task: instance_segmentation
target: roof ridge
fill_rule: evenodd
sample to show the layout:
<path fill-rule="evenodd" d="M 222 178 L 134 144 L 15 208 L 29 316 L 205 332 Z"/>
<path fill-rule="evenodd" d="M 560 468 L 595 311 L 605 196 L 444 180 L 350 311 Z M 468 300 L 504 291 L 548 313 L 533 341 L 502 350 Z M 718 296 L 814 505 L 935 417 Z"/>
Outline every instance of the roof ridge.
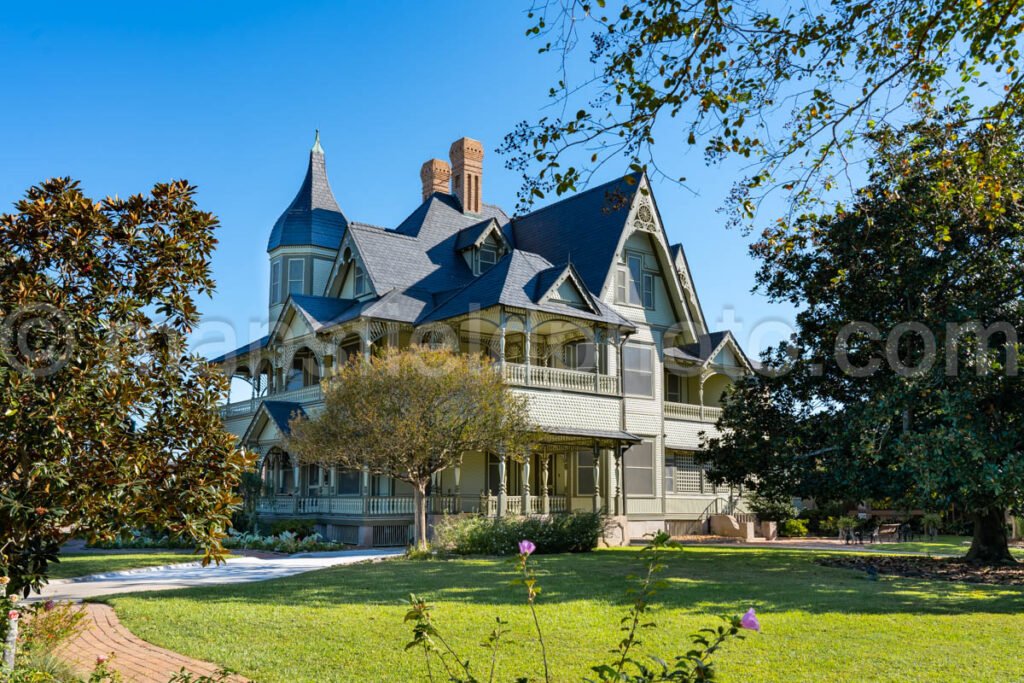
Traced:
<path fill-rule="evenodd" d="M 558 200 L 552 203 L 530 212 L 521 216 L 513 217 L 512 222 L 540 214 L 549 209 L 560 206 L 566 202 L 577 199 L 613 184 L 624 181 L 627 177 L 638 176 L 642 177 L 642 172 L 635 171 L 631 173 L 603 183 L 594 187 L 585 189 L 570 196 Z M 639 177 L 637 183 L 632 187 L 639 188 Z"/>

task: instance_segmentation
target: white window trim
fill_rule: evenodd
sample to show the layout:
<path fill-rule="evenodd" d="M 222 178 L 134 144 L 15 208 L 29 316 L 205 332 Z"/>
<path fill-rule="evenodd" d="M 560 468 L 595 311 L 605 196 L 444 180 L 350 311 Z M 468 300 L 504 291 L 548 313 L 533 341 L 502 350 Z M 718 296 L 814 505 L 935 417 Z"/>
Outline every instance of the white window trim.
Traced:
<path fill-rule="evenodd" d="M 305 258 L 289 258 L 287 261 L 287 291 L 288 295 L 296 293 L 301 294 L 305 291 Z M 292 266 L 295 262 L 300 264 L 300 278 L 297 279 L 292 277 Z M 297 292 L 292 289 L 292 285 L 295 281 L 301 283 Z"/>
<path fill-rule="evenodd" d="M 623 257 L 622 265 L 617 268 L 615 287 L 615 303 L 642 310 L 655 310 L 657 304 L 656 291 L 656 280 L 660 278 L 659 271 L 647 267 L 648 255 L 642 252 L 626 250 Z M 632 259 L 640 259 L 640 279 L 637 285 L 637 290 L 639 302 L 630 301 L 631 289 L 632 271 L 629 264 Z M 646 300 L 649 294 L 650 302 Z"/>
<path fill-rule="evenodd" d="M 272 306 L 281 302 L 281 259 L 275 259 L 271 264 L 270 291 L 270 302 Z"/>
<path fill-rule="evenodd" d="M 627 343 L 623 345 L 622 362 L 623 384 L 622 389 L 625 396 L 644 398 L 654 398 L 656 388 L 654 380 L 655 370 L 654 347 L 648 344 L 632 343 Z M 626 385 L 625 376 L 627 372 L 632 372 L 627 368 L 626 361 L 626 348 L 642 349 L 646 351 L 650 360 L 650 369 L 647 374 L 649 374 L 651 379 L 651 390 L 649 394 L 642 394 L 630 393 L 626 391 Z M 633 370 L 638 373 L 644 372 Z"/>

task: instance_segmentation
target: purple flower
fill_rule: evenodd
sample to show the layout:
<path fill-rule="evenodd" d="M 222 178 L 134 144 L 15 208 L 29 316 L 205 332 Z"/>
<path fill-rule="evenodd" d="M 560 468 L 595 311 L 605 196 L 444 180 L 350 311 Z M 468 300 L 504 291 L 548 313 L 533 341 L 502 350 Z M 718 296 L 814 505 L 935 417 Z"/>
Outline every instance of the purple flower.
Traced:
<path fill-rule="evenodd" d="M 52 610 L 57 606 L 54 600 L 49 600 L 44 603 L 43 608 L 44 611 L 47 612 Z"/>
<path fill-rule="evenodd" d="M 759 632 L 761 629 L 760 624 L 755 613 L 754 608 L 750 608 L 743 616 L 740 621 L 742 628 Z"/>
<path fill-rule="evenodd" d="M 519 552 L 521 555 L 528 556 L 532 554 L 536 549 L 535 543 L 525 539 L 519 542 Z"/>

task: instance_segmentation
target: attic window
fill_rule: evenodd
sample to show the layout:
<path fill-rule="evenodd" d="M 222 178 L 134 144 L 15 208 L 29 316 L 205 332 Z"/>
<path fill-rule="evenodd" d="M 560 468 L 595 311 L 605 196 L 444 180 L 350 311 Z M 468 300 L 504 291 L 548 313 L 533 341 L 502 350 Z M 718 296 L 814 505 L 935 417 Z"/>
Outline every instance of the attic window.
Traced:
<path fill-rule="evenodd" d="M 626 269 L 619 268 L 616 274 L 616 303 L 640 306 L 651 311 L 655 308 L 654 286 L 655 282 L 655 273 L 645 267 L 643 254 L 627 252 L 626 259 Z"/>
<path fill-rule="evenodd" d="M 353 275 L 353 293 L 356 297 L 364 295 L 369 292 L 368 279 L 364 271 L 361 266 L 357 263 L 353 265 L 354 270 Z"/>

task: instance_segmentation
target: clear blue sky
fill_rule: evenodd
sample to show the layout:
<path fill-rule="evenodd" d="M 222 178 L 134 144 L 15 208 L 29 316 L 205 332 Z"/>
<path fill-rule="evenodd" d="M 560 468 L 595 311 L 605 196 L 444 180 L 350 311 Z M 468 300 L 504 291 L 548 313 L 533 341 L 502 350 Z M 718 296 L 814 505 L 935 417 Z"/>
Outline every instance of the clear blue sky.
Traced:
<path fill-rule="evenodd" d="M 0 112 L 0 210 L 6 211 L 28 186 L 50 176 L 67 175 L 80 179 L 92 196 L 142 192 L 158 181 L 185 177 L 200 187 L 199 202 L 223 221 L 214 263 L 218 294 L 199 303 L 209 322 L 196 348 L 209 356 L 258 334 L 266 322 L 267 238 L 273 222 L 290 201 L 301 182 L 314 129 L 320 128 L 334 194 L 349 218 L 391 227 L 417 206 L 420 196 L 419 166 L 430 157 L 446 158 L 449 142 L 465 134 L 485 142 L 484 200 L 513 210 L 518 180 L 494 150 L 517 121 L 541 115 L 557 63 L 536 53 L 538 45 L 525 38 L 527 0 L 493 2 L 268 3 L 264 2 L 100 3 L 22 3 L 6 6 L 0 24 L 0 63 L 5 95 Z M 746 252 L 747 237 L 725 228 L 720 209 L 732 179 L 728 171 L 706 168 L 696 150 L 679 161 L 691 183 L 689 190 L 664 181 L 654 187 L 670 240 L 684 243 L 711 327 L 732 327 L 750 354 L 779 337 L 777 322 L 791 319 L 792 311 L 750 293 L 755 265 Z M 608 166 L 599 181 L 620 172 Z"/>

